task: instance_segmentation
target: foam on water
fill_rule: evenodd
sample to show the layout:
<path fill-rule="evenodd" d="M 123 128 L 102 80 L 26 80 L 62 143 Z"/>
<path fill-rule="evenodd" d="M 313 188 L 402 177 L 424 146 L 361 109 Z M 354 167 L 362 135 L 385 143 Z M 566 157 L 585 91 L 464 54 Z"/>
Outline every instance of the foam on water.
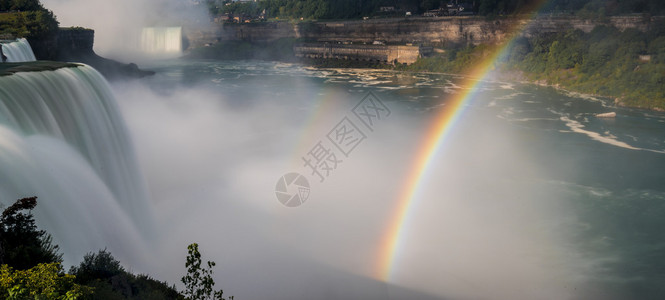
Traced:
<path fill-rule="evenodd" d="M 603 134 L 596 132 L 584 129 L 586 127 L 579 122 L 568 118 L 569 117 L 561 116 L 560 120 L 564 122 L 567 127 L 573 132 L 583 134 L 588 136 L 593 140 L 597 141 L 614 146 L 632 150 L 640 150 L 649 151 L 657 153 L 665 153 L 665 150 L 657 150 L 634 147 L 627 143 L 618 140 L 616 136 L 612 135 L 607 131 Z"/>

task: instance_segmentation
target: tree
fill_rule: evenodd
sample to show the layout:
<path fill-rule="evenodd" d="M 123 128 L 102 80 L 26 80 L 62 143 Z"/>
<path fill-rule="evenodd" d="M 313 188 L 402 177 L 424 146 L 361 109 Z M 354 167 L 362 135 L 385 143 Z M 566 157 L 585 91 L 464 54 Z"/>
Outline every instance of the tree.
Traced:
<path fill-rule="evenodd" d="M 37 197 L 18 199 L 16 202 L 4 210 L 0 218 L 0 248 L 3 250 L 0 254 L 0 263 L 8 265 L 16 269 L 25 270 L 33 267 L 40 263 L 58 263 L 62 262 L 62 255 L 58 253 L 59 247 L 53 244 L 51 236 L 43 230 L 38 230 L 31 212 L 37 204 Z M 29 212 L 24 213 L 25 209 Z"/>
<path fill-rule="evenodd" d="M 38 10 L 43 8 L 39 0 L 14 0 L 11 2 L 13 2 L 10 6 L 11 11 L 12 10 L 25 11 L 33 11 Z"/>
<path fill-rule="evenodd" d="M 69 273 L 75 276 L 75 283 L 87 286 L 94 288 L 94 294 L 84 299 L 135 299 L 148 300 L 157 299 L 161 300 L 168 299 L 181 300 L 185 298 L 177 292 L 174 286 L 172 287 L 165 283 L 154 279 L 146 275 L 135 275 L 128 272 L 122 267 L 119 261 L 114 258 L 110 252 L 105 249 L 99 250 L 96 254 L 91 252 L 85 255 L 83 261 L 76 267 L 70 269 Z"/>
<path fill-rule="evenodd" d="M 28 270 L 15 270 L 6 264 L 0 267 L 0 299 L 17 299 L 72 300 L 79 299 L 88 295 L 92 294 L 92 289 L 88 287 L 79 285 L 74 283 L 75 276 L 63 273 L 59 263 L 49 263 L 45 264 L 40 264 Z"/>
<path fill-rule="evenodd" d="M 92 293 L 92 289 L 74 283 L 75 276 L 64 274 L 61 268 L 61 254 L 58 254 L 58 246 L 52 244 L 51 236 L 44 231 L 37 229 L 31 211 L 37 204 L 36 197 L 18 199 L 16 202 L 4 210 L 0 218 L 0 264 L 0 299 L 63 299 L 71 300 L 78 299 Z M 28 209 L 28 213 L 23 212 Z"/>
<path fill-rule="evenodd" d="M 188 246 L 188 255 L 186 261 L 187 275 L 182 277 L 181 281 L 185 286 L 183 293 L 188 300 L 199 300 L 212 299 L 225 300 L 222 290 L 214 291 L 213 288 L 215 283 L 212 277 L 213 272 L 211 268 L 215 266 L 215 262 L 211 261 L 207 261 L 207 268 L 202 268 L 201 263 L 202 265 L 201 255 L 198 249 L 198 243 L 193 243 Z M 230 300 L 235 299 L 231 295 Z"/>
<path fill-rule="evenodd" d="M 92 280 L 99 279 L 105 280 L 125 272 L 124 268 L 120 264 L 120 262 L 113 257 L 110 252 L 105 249 L 95 254 L 91 252 L 85 255 L 83 260 L 78 267 L 71 266 L 69 273 L 75 275 L 78 283 L 87 284 Z"/>

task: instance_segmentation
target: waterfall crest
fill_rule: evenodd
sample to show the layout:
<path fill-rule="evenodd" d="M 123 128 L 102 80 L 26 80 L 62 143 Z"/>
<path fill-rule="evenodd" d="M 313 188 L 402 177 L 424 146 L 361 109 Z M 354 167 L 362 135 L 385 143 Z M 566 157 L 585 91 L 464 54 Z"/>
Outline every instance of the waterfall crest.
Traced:
<path fill-rule="evenodd" d="M 151 54 L 174 55 L 179 55 L 182 51 L 182 27 L 147 27 L 142 29 L 140 40 L 140 48 L 145 53 Z"/>
<path fill-rule="evenodd" d="M 51 233 L 64 250 L 66 262 L 69 256 L 77 262 L 85 252 L 107 247 L 112 248 L 114 241 L 128 247 L 117 251 L 133 256 L 131 249 L 140 245 L 143 238 L 152 231 L 152 220 L 145 185 L 141 176 L 127 128 L 121 116 L 108 82 L 94 69 L 85 65 L 71 68 L 62 68 L 54 71 L 22 72 L 0 78 L 0 199 L 5 206 L 19 197 L 38 196 L 40 201 L 36 211 L 38 223 Z"/>
<path fill-rule="evenodd" d="M 25 38 L 20 38 L 13 42 L 1 44 L 2 52 L 7 58 L 6 62 L 21 62 L 36 61 L 35 56 L 29 43 Z"/>

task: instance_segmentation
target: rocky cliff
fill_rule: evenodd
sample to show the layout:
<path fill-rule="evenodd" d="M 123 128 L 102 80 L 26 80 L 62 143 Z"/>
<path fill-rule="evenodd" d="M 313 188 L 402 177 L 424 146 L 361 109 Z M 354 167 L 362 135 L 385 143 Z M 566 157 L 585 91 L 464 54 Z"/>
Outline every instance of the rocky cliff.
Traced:
<path fill-rule="evenodd" d="M 55 56 L 54 60 L 70 62 L 79 62 L 87 64 L 95 68 L 107 78 L 130 77 L 141 77 L 154 74 L 154 72 L 140 70 L 137 65 L 132 63 L 126 64 L 98 56 L 93 50 L 94 42 L 94 30 L 77 27 L 72 28 L 61 28 L 58 33 L 57 40 L 57 46 L 54 50 Z"/>
<path fill-rule="evenodd" d="M 88 53 L 93 52 L 94 38 L 94 31 L 95 30 L 77 27 L 71 28 L 61 28 L 58 33 L 57 40 L 57 49 L 58 55 L 68 55 L 65 53 Z"/>
<path fill-rule="evenodd" d="M 51 35 L 53 36 L 42 37 L 38 39 L 36 38 L 28 38 L 28 42 L 30 43 L 32 49 L 35 56 L 38 60 L 55 60 L 57 56 L 57 35 Z"/>
<path fill-rule="evenodd" d="M 613 17 L 600 21 L 586 20 L 563 16 L 552 16 L 544 15 L 533 20 L 525 18 L 502 18 L 491 20 L 480 17 L 469 16 L 465 17 L 420 17 L 362 20 L 290 23 L 286 22 L 271 22 L 240 24 L 225 24 L 214 30 L 202 31 L 190 31 L 185 33 L 194 47 L 217 42 L 231 40 L 254 41 L 270 41 L 282 38 L 302 38 L 308 41 L 369 43 L 380 41 L 390 44 L 423 43 L 436 46 L 451 43 L 491 43 L 500 41 L 505 38 L 516 28 L 524 28 L 520 33 L 529 36 L 537 33 L 558 32 L 575 28 L 587 32 L 599 25 L 611 25 L 623 30 L 630 28 L 645 30 L 663 21 L 665 17 L 646 17 L 641 15 Z"/>

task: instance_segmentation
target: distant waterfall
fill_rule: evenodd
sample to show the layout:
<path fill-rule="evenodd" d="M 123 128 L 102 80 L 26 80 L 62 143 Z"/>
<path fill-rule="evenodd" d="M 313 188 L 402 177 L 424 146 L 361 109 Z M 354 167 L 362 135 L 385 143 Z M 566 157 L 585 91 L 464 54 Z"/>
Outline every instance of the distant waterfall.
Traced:
<path fill-rule="evenodd" d="M 36 216 L 39 226 L 51 233 L 64 250 L 66 259 L 79 260 L 84 253 L 106 247 L 122 256 L 133 256 L 140 252 L 135 249 L 150 230 L 152 222 L 145 186 L 138 169 L 135 154 L 124 122 L 121 116 L 108 82 L 95 70 L 88 66 L 82 65 L 77 67 L 38 72 L 20 72 L 12 75 L 0 77 L 0 200 L 5 206 L 22 197 L 39 196 Z M 114 244 L 123 246 L 118 249 L 113 248 Z"/>
<path fill-rule="evenodd" d="M 1 45 L 3 54 L 7 57 L 7 62 L 18 62 L 35 61 L 36 59 L 29 43 L 25 38 L 19 38 L 14 42 L 3 44 Z"/>
<path fill-rule="evenodd" d="M 142 29 L 140 41 L 140 47 L 143 52 L 151 54 L 176 55 L 181 53 L 182 49 L 182 27 L 147 27 Z"/>

